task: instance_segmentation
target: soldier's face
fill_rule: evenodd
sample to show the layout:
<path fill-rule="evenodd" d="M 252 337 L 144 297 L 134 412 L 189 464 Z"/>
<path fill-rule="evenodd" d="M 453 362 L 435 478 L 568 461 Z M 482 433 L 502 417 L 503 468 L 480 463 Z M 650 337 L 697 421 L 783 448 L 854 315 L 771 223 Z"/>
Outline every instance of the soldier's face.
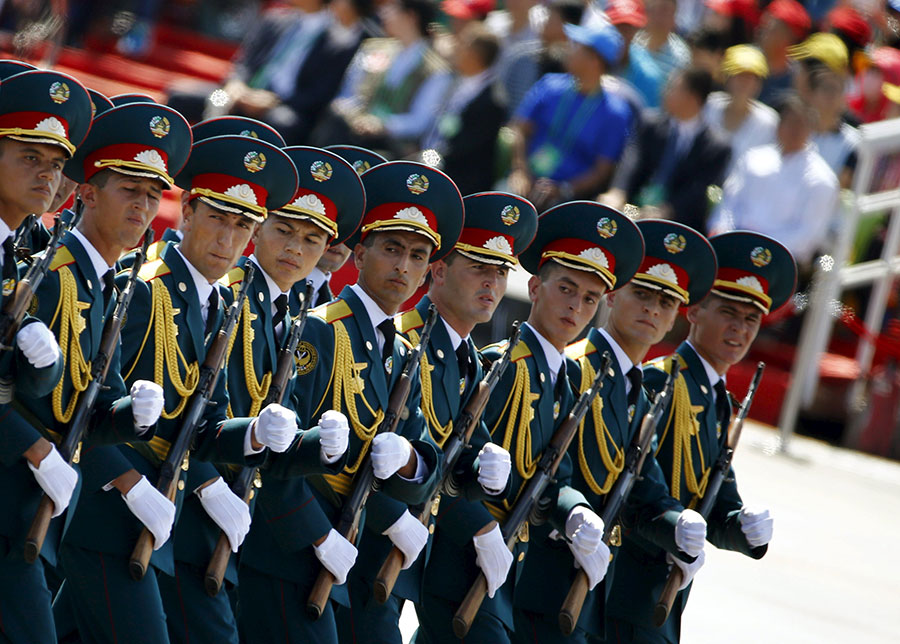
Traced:
<path fill-rule="evenodd" d="M 318 262 L 326 248 L 328 237 L 323 229 L 307 221 L 293 219 L 271 214 L 264 223 L 260 225 L 254 237 L 254 254 L 267 274 L 272 278 L 283 292 L 288 291 L 296 282 L 306 278 Z"/>
<path fill-rule="evenodd" d="M 433 296 L 441 305 L 441 314 L 455 328 L 470 328 L 476 324 L 489 321 L 506 291 L 507 286 L 508 268 L 476 261 L 455 253 L 450 262 L 442 261 L 436 262 L 432 269 L 433 284 L 430 291 Z"/>
<path fill-rule="evenodd" d="M 595 274 L 554 264 L 543 276 L 533 276 L 529 281 L 529 296 L 533 304 L 528 321 L 555 347 L 561 351 L 578 336 L 595 315 L 600 301 L 607 289 L 603 281 Z"/>
<path fill-rule="evenodd" d="M 47 211 L 47 212 L 54 213 L 58 212 L 63 205 L 71 196 L 75 190 L 78 184 L 62 174 L 59 186 Z"/>
<path fill-rule="evenodd" d="M 212 282 L 219 279 L 234 265 L 249 242 L 256 228 L 256 223 L 241 215 L 221 212 L 198 200 L 194 200 L 183 209 L 182 231 L 184 236 L 179 248 L 187 259 L 202 275 Z"/>
<path fill-rule="evenodd" d="M 370 296 L 377 302 L 384 312 L 393 315 L 406 300 L 410 298 L 423 283 L 428 270 L 430 257 L 434 247 L 425 237 L 419 234 L 404 231 L 371 232 L 371 238 L 366 240 L 369 245 L 358 244 L 354 250 L 356 267 L 359 271 L 359 283 Z"/>
<path fill-rule="evenodd" d="M 62 147 L 56 145 L 18 141 L 5 137 L 0 140 L 0 215 L 10 228 L 15 230 L 29 214 L 42 214 L 47 211 L 59 185 L 66 156 Z"/>
<path fill-rule="evenodd" d="M 688 319 L 691 324 L 690 337 L 691 342 L 716 371 L 722 374 L 730 367 L 744 358 L 759 330 L 762 318 L 762 311 L 754 305 L 709 295 L 705 301 L 688 309 Z"/>
<path fill-rule="evenodd" d="M 327 248 L 316 266 L 324 273 L 333 273 L 343 266 L 352 253 L 351 249 L 344 244 L 338 244 L 338 245 Z"/>
<path fill-rule="evenodd" d="M 136 246 L 149 225 L 158 213 L 163 186 L 160 180 L 125 175 L 112 171 L 103 174 L 105 181 L 101 184 L 87 183 L 80 186 L 80 193 L 85 204 L 84 227 L 92 233 L 88 237 L 102 239 L 107 246 L 121 250 Z"/>
<path fill-rule="evenodd" d="M 627 351 L 629 346 L 634 348 L 636 353 L 645 352 L 651 347 L 661 341 L 674 325 L 678 313 L 679 301 L 675 298 L 662 292 L 630 284 L 608 295 L 607 302 L 610 309 L 609 324 L 617 339 Z"/>

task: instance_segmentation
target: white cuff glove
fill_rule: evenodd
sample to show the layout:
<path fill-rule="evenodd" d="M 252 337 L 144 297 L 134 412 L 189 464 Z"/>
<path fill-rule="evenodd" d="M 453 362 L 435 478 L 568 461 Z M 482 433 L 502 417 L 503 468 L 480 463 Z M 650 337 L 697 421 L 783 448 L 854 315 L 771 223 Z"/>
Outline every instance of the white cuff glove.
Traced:
<path fill-rule="evenodd" d="M 703 549 L 706 538 L 706 532 L 707 526 L 706 522 L 698 512 L 690 509 L 685 509 L 679 516 L 675 528 L 674 540 L 678 548 L 690 556 L 694 557 L 698 556 Z"/>
<path fill-rule="evenodd" d="M 484 535 L 477 535 L 472 538 L 476 552 L 476 564 L 482 571 L 487 579 L 488 591 L 488 597 L 493 598 L 496 592 L 506 580 L 514 558 L 512 553 L 505 543 L 499 526 L 495 525 L 493 529 Z"/>
<path fill-rule="evenodd" d="M 132 386 L 130 392 L 134 422 L 139 427 L 150 427 L 156 423 L 163 409 L 164 401 L 163 388 L 154 382 L 145 380 L 136 380 Z"/>
<path fill-rule="evenodd" d="M 585 553 L 590 553 L 601 543 L 604 527 L 602 519 L 592 510 L 585 506 L 578 506 L 572 509 L 567 518 L 565 527 L 566 535 L 571 541 Z"/>
<path fill-rule="evenodd" d="M 228 538 L 232 551 L 236 552 L 249 531 L 251 519 L 248 505 L 234 493 L 220 476 L 213 483 L 196 491 L 202 505 L 207 514 L 221 528 Z"/>
<path fill-rule="evenodd" d="M 348 448 L 349 440 L 349 424 L 345 415 L 335 410 L 329 410 L 321 415 L 319 422 L 319 429 L 321 460 L 326 463 L 334 463 L 341 457 Z"/>
<path fill-rule="evenodd" d="M 36 322 L 21 327 L 16 336 L 16 341 L 19 349 L 34 368 L 44 368 L 53 364 L 60 354 L 59 346 L 54 335 L 44 323 Z"/>
<path fill-rule="evenodd" d="M 409 441 L 400 435 L 393 433 L 383 433 L 375 436 L 371 443 L 372 464 L 375 476 L 380 479 L 387 479 L 407 464 L 411 455 L 412 447 Z"/>
<path fill-rule="evenodd" d="M 34 474 L 35 478 L 40 486 L 53 502 L 54 506 L 53 517 L 59 516 L 67 507 L 70 501 L 78 479 L 77 471 L 65 461 L 55 447 L 51 447 L 50 451 L 40 462 L 36 469 L 29 461 L 28 466 Z"/>
<path fill-rule="evenodd" d="M 335 584 L 340 585 L 345 583 L 348 573 L 354 564 L 358 554 L 357 548 L 332 528 L 323 543 L 314 547 L 315 553 L 322 564 L 335 578 Z"/>
<path fill-rule="evenodd" d="M 684 590 L 691 582 L 696 574 L 705 562 L 705 551 L 701 551 L 693 563 L 687 563 L 673 556 L 669 553 L 666 555 L 668 563 L 675 565 L 683 572 L 683 580 L 678 590 Z"/>
<path fill-rule="evenodd" d="M 255 423 L 254 431 L 257 442 L 262 444 L 278 453 L 286 451 L 291 444 L 297 432 L 296 415 L 288 409 L 273 402 L 261 411 Z"/>
<path fill-rule="evenodd" d="M 770 516 L 769 510 L 764 508 L 756 508 L 744 506 L 740 511 L 739 520 L 742 530 L 747 540 L 748 544 L 752 547 L 756 547 L 764 545 L 770 542 L 773 535 L 773 520 Z"/>
<path fill-rule="evenodd" d="M 484 490 L 490 494 L 496 494 L 503 491 L 506 486 L 511 470 L 511 460 L 509 452 L 498 445 L 489 442 L 484 445 L 478 456 L 479 462 L 478 481 Z"/>
<path fill-rule="evenodd" d="M 406 510 L 395 523 L 383 532 L 404 555 L 403 569 L 409 568 L 414 562 L 428 541 L 429 533 L 426 527 Z"/>
<path fill-rule="evenodd" d="M 585 572 L 588 578 L 589 590 L 594 588 L 606 575 L 610 560 L 610 552 L 608 546 L 601 541 L 597 547 L 592 552 L 587 553 L 578 546 L 574 540 L 568 545 L 574 557 L 576 567 L 582 568 Z"/>
<path fill-rule="evenodd" d="M 169 538 L 175 518 L 176 509 L 174 503 L 152 486 L 146 477 L 142 477 L 123 497 L 128 508 L 144 525 L 152 534 L 154 538 L 154 550 L 161 548 Z"/>

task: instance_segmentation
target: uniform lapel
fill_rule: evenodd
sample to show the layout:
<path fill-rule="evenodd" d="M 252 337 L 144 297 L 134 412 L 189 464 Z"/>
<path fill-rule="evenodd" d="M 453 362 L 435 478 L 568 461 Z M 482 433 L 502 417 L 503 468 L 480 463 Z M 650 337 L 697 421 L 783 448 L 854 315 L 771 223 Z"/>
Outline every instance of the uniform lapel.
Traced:
<path fill-rule="evenodd" d="M 616 425 L 618 437 L 624 442 L 627 438 L 627 433 L 631 424 L 628 419 L 627 400 L 625 389 L 625 378 L 621 371 L 613 349 L 606 339 L 595 327 L 589 331 L 588 340 L 596 348 L 596 352 L 590 356 L 594 370 L 599 369 L 603 354 L 607 350 L 610 354 L 612 375 L 605 380 L 601 395 L 604 400 L 604 405 L 611 408 L 611 412 L 616 421 Z M 637 408 L 634 415 L 637 416 Z"/>
<path fill-rule="evenodd" d="M 69 251 L 75 260 L 78 270 L 71 272 L 78 282 L 79 302 L 84 298 L 89 306 L 86 312 L 79 311 L 79 315 L 86 319 L 87 324 L 79 339 L 85 359 L 91 359 L 96 338 L 102 329 L 105 311 L 103 304 L 103 285 L 96 273 L 88 254 L 78 239 L 73 235 L 67 233 L 61 242 Z"/>
<path fill-rule="evenodd" d="M 540 396 L 536 402 L 535 417 L 539 425 L 531 424 L 532 438 L 532 456 L 537 456 L 541 451 L 543 446 L 548 444 L 555 426 L 553 412 L 557 402 L 548 365 L 541 344 L 528 325 L 522 328 L 521 341 L 530 349 L 535 365 L 535 373 L 531 374 L 532 386 L 537 385 L 540 391 Z"/>
<path fill-rule="evenodd" d="M 192 276 L 180 254 L 173 244 L 169 244 L 161 251 L 161 258 L 169 268 L 172 285 L 169 290 L 173 308 L 179 310 L 178 314 L 174 315 L 175 324 L 179 329 L 187 331 L 192 343 L 197 361 L 201 362 L 205 354 L 205 325 L 201 312 L 201 306 Z M 189 332 L 192 330 L 200 330 L 200 332 Z"/>
<path fill-rule="evenodd" d="M 258 316 L 261 325 L 257 325 L 256 332 L 261 329 L 264 336 L 265 345 L 273 372 L 276 359 L 278 346 L 273 327 L 273 321 L 272 304 L 268 284 L 261 268 L 257 266 L 254 275 L 254 280 L 251 291 L 247 296 L 253 298 L 254 304 L 251 309 L 255 308 L 259 311 Z M 243 264 L 238 264 L 244 266 L 251 260 L 242 257 Z M 285 318 L 285 332 L 290 321 Z"/>
<path fill-rule="evenodd" d="M 710 456 L 718 451 L 712 447 L 718 444 L 717 419 L 714 392 L 702 363 L 693 348 L 683 342 L 677 351 L 685 361 L 687 368 L 686 378 L 692 403 L 696 400 L 703 405 L 702 416 L 700 420 L 700 429 L 697 448 L 702 450 L 706 461 Z M 703 473 L 698 471 L 698 475 Z"/>
<path fill-rule="evenodd" d="M 356 328 L 348 328 L 353 343 L 355 333 L 360 340 L 360 344 L 354 347 L 354 360 L 357 356 L 366 358 L 368 365 L 368 372 L 362 379 L 373 388 L 382 409 L 386 409 L 388 398 L 388 384 L 378 348 L 374 327 L 362 302 L 348 285 L 342 291 L 340 297 L 347 303 L 353 314 L 353 322 L 347 326 Z M 396 365 L 397 344 L 400 340 L 395 340 L 394 353 L 394 361 Z M 395 374 L 399 374 L 398 369 L 392 369 L 392 381 Z"/>
<path fill-rule="evenodd" d="M 430 338 L 430 353 L 431 362 L 435 369 L 432 374 L 432 387 L 434 387 L 436 377 L 440 381 L 449 409 L 458 409 L 460 397 L 460 377 L 456 355 L 443 318 L 436 320 Z M 431 303 L 430 299 L 427 295 L 415 306 L 422 320 L 426 320 L 428 308 Z"/>

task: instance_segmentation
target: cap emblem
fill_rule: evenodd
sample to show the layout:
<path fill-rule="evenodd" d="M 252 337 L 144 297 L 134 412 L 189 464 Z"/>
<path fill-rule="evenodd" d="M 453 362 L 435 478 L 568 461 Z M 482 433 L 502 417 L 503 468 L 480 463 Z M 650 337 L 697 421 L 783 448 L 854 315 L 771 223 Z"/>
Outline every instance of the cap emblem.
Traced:
<path fill-rule="evenodd" d="M 618 227 L 615 221 L 607 217 L 604 217 L 597 221 L 597 231 L 599 235 L 605 239 L 609 239 L 615 235 Z"/>
<path fill-rule="evenodd" d="M 499 236 L 495 236 L 485 242 L 483 246 L 485 249 L 495 251 L 509 255 L 513 255 L 513 250 L 509 242 L 505 237 Z"/>
<path fill-rule="evenodd" d="M 665 249 L 672 254 L 678 254 L 684 250 L 686 246 L 686 240 L 684 236 L 676 233 L 670 233 L 665 236 L 663 241 Z"/>
<path fill-rule="evenodd" d="M 409 207 L 399 211 L 394 215 L 394 219 L 412 221 L 430 228 L 427 219 L 422 211 L 415 207 Z"/>
<path fill-rule="evenodd" d="M 609 267 L 609 263 L 605 253 L 600 247 L 593 247 L 592 248 L 588 248 L 579 253 L 579 257 L 608 269 Z M 615 221 L 611 223 L 615 225 Z"/>
<path fill-rule="evenodd" d="M 51 133 L 58 136 L 66 137 L 66 133 L 65 128 L 61 122 L 56 117 L 50 116 L 37 123 L 35 127 L 35 131 Z"/>
<path fill-rule="evenodd" d="M 134 160 L 160 170 L 165 173 L 167 171 L 166 162 L 156 149 L 147 149 L 135 155 Z"/>
<path fill-rule="evenodd" d="M 371 167 L 368 161 L 362 160 L 355 160 L 352 165 L 355 171 L 360 175 L 369 170 Z"/>
<path fill-rule="evenodd" d="M 768 249 L 760 246 L 755 248 L 751 251 L 750 256 L 751 262 L 757 267 L 763 267 L 769 264 L 772 258 L 772 252 Z"/>
<path fill-rule="evenodd" d="M 418 174 L 412 174 L 407 178 L 406 183 L 408 190 L 415 195 L 420 195 L 427 191 L 429 187 L 429 181 L 426 176 Z"/>
<path fill-rule="evenodd" d="M 308 194 L 298 197 L 292 204 L 293 206 L 325 216 L 326 214 L 326 208 L 323 202 L 314 194 Z"/>
<path fill-rule="evenodd" d="M 266 158 L 263 153 L 255 151 L 250 151 L 245 156 L 243 162 L 246 169 L 251 173 L 255 173 L 262 170 L 266 164 Z"/>
<path fill-rule="evenodd" d="M 647 269 L 646 273 L 651 276 L 653 276 L 665 281 L 678 285 L 678 278 L 673 268 L 668 263 L 660 263 L 662 264 L 657 264 Z"/>
<path fill-rule="evenodd" d="M 520 211 L 518 207 L 510 204 L 504 207 L 501 212 L 501 222 L 507 226 L 511 226 L 518 222 L 520 215 Z"/>
<path fill-rule="evenodd" d="M 753 276 L 746 276 L 740 278 L 736 280 L 736 284 L 744 287 L 761 294 L 765 294 L 763 287 L 759 280 Z"/>
<path fill-rule="evenodd" d="M 170 128 L 170 122 L 166 117 L 157 115 L 152 118 L 149 123 L 149 127 L 152 134 L 157 138 L 163 138 L 169 134 Z"/>
<path fill-rule="evenodd" d="M 50 85 L 49 94 L 54 103 L 61 104 L 70 99 L 70 90 L 67 84 L 63 82 L 57 81 Z"/>
<path fill-rule="evenodd" d="M 257 133 L 255 131 L 251 130 L 242 130 L 240 133 L 241 136 L 245 136 L 258 139 L 259 137 Z"/>
<path fill-rule="evenodd" d="M 256 194 L 248 184 L 238 184 L 228 188 L 224 193 L 226 195 L 254 205 L 258 205 Z"/>
<path fill-rule="evenodd" d="M 328 163 L 320 160 L 313 163 L 310 168 L 310 172 L 315 181 L 320 182 L 328 181 L 332 177 L 333 171 L 332 166 Z"/>

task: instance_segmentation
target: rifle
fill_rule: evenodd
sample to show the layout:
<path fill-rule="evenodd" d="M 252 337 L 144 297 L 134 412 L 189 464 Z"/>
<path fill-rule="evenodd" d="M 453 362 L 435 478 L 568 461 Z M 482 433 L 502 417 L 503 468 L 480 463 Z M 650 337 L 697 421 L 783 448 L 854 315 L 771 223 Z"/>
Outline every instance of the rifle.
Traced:
<path fill-rule="evenodd" d="M 739 441 L 743 425 L 753 401 L 765 367 L 765 362 L 759 362 L 757 368 L 746 395 L 736 416 L 729 428 L 726 445 L 719 453 L 710 480 L 698 511 L 705 520 L 711 512 L 722 484 L 729 473 L 733 459 L 735 450 Z M 657 628 L 663 625 L 668 617 L 680 586 L 683 582 L 683 571 L 674 565 L 670 572 L 663 590 L 653 612 L 653 622 Z"/>
<path fill-rule="evenodd" d="M 540 504 L 543 494 L 551 483 L 585 415 L 602 388 L 603 382 L 611 363 L 611 354 L 607 351 L 602 355 L 601 364 L 590 387 L 582 393 L 567 417 L 557 429 L 542 454 L 535 473 L 527 482 L 503 525 L 501 532 L 509 550 L 513 550 L 521 528 L 529 519 L 535 524 L 541 509 Z M 452 620 L 452 626 L 455 636 L 461 639 L 467 634 L 487 592 L 487 579 L 482 571 L 478 575 Z"/>
<path fill-rule="evenodd" d="M 303 298 L 301 312 L 292 320 L 290 328 L 279 351 L 275 369 L 266 398 L 263 402 L 262 409 L 273 403 L 282 404 L 288 384 L 294 372 L 294 356 L 300 341 L 306 321 L 313 294 L 312 285 L 308 284 Z M 219 593 L 231 553 L 230 543 L 226 534 L 222 531 L 205 573 L 204 586 L 208 595 L 213 597 Z M 259 470 L 259 466 L 243 467 L 231 485 L 232 492 L 249 505 Z"/>
<path fill-rule="evenodd" d="M 443 446 L 444 475 L 441 482 L 425 502 L 417 515 L 417 519 L 424 525 L 428 525 L 432 510 L 440 501 L 442 493 L 451 496 L 457 496 L 459 487 L 453 474 L 454 468 L 463 451 L 469 448 L 469 442 L 480 420 L 492 392 L 502 376 L 511 360 L 512 351 L 518 343 L 520 335 L 519 323 L 515 323 L 513 333 L 502 356 L 492 364 L 490 369 L 471 396 L 454 425 L 454 431 Z M 390 595 L 401 570 L 404 557 L 402 552 L 394 545 L 374 580 L 374 596 L 379 603 L 384 603 Z"/>
<path fill-rule="evenodd" d="M 18 281 L 14 294 L 0 313 L 0 350 L 9 350 L 13 348 L 16 334 L 31 302 L 34 294 L 49 269 L 58 248 L 59 242 L 64 233 L 75 226 L 80 218 L 83 205 L 78 204 L 82 206 L 74 212 L 66 209 L 62 215 L 55 218 L 54 230 L 47 248 L 41 256 L 30 265 L 24 277 Z"/>
<path fill-rule="evenodd" d="M 99 392 L 103 389 L 112 357 L 119 341 L 120 331 L 128 307 L 134 292 L 137 275 L 148 247 L 153 237 L 153 229 L 147 228 L 142 246 L 139 250 L 125 286 L 119 293 L 112 316 L 106 319 L 101 337 L 98 351 L 91 364 L 91 376 L 89 384 L 78 400 L 77 407 L 67 433 L 58 448 L 63 459 L 70 464 L 79 460 L 81 442 L 92 416 Z M 33 563 L 40 553 L 54 510 L 53 502 L 47 494 L 43 494 L 36 513 L 26 537 L 24 558 L 26 562 Z"/>
<path fill-rule="evenodd" d="M 29 242 L 29 237 L 37 222 L 38 218 L 36 214 L 31 214 L 26 217 L 24 223 L 20 227 L 14 239 L 14 253 L 16 258 L 20 260 L 26 260 L 32 253 Z"/>
<path fill-rule="evenodd" d="M 635 434 L 626 454 L 624 466 L 613 487 L 606 496 L 603 511 L 601 517 L 604 523 L 603 542 L 608 546 L 611 541 L 621 513 L 646 459 L 650 451 L 650 445 L 672 395 L 675 381 L 681 366 L 675 362 L 662 390 L 656 394 L 653 404 L 643 418 L 639 431 Z M 579 569 L 560 610 L 558 619 L 560 630 L 567 636 L 573 632 L 578 621 L 588 590 L 588 579 L 586 573 Z"/>
<path fill-rule="evenodd" d="M 178 434 L 160 468 L 160 473 L 156 485 L 156 489 L 174 502 L 176 498 L 179 475 L 199 427 L 203 420 L 202 416 L 212 397 L 218 377 L 223 368 L 230 338 L 241 314 L 243 304 L 254 275 L 255 268 L 252 262 L 248 262 L 244 280 L 238 295 L 230 307 L 216 335 L 207 352 L 199 373 L 198 383 L 191 397 Z M 153 550 L 154 540 L 152 533 L 144 526 L 139 536 L 129 561 L 129 571 L 133 579 L 138 581 L 144 577 Z M 211 309 L 207 315 L 216 314 Z"/>
<path fill-rule="evenodd" d="M 413 380 L 417 374 L 421 356 L 428 344 L 433 327 L 437 318 L 436 308 L 433 304 L 429 306 L 428 315 L 417 345 L 408 355 L 402 372 L 391 391 L 385 415 L 375 434 L 395 432 L 402 412 L 405 408 Z M 336 528 L 337 532 L 350 542 L 354 542 L 358 532 L 361 515 L 369 495 L 378 484 L 371 462 L 371 451 L 369 451 L 362 462 L 354 480 L 350 494 L 344 502 Z M 313 620 L 319 619 L 329 598 L 336 578 L 323 566 L 308 597 L 306 609 L 308 617 Z"/>

